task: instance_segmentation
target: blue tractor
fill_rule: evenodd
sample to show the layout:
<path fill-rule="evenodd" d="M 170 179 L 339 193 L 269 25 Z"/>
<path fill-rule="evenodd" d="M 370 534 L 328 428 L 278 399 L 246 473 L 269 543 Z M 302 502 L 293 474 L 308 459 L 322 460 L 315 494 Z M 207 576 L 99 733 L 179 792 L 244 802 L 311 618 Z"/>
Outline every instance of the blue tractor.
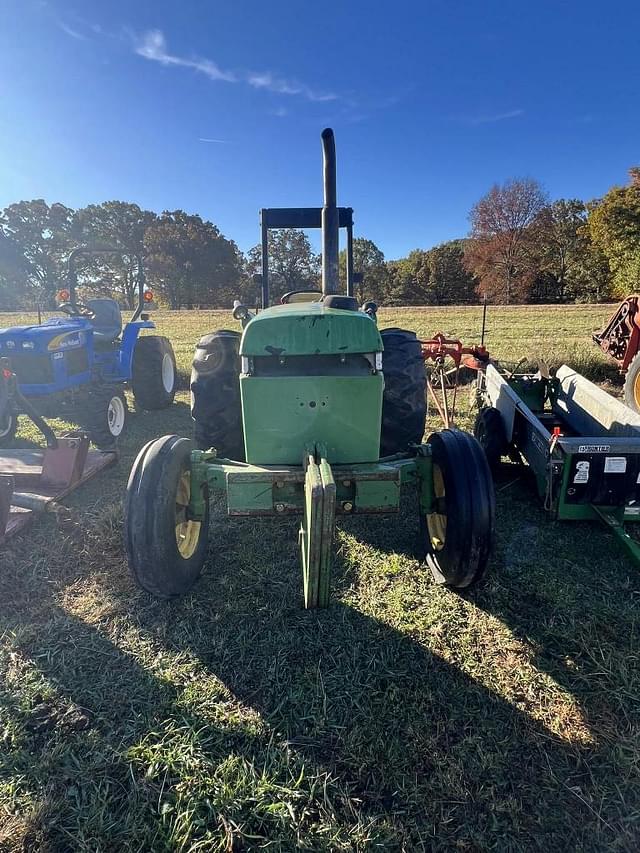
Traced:
<path fill-rule="evenodd" d="M 114 249 L 97 250 L 80 247 L 71 252 L 67 265 L 67 288 L 58 294 L 61 301 L 57 309 L 65 316 L 51 318 L 40 324 L 0 329 L 0 359 L 5 359 L 16 378 L 19 393 L 11 404 L 8 394 L 0 410 L 0 446 L 8 446 L 14 437 L 21 408 L 18 401 L 23 398 L 41 415 L 76 421 L 99 449 L 112 449 L 125 426 L 128 410 L 124 389 L 131 388 L 137 408 L 154 411 L 169 406 L 174 400 L 176 381 L 176 363 L 171 343 L 166 337 L 140 334 L 142 330 L 156 328 L 145 309 L 152 295 L 145 287 L 142 259 L 138 257 L 138 304 L 130 320 L 123 324 L 120 308 L 115 299 L 104 297 L 87 299 L 85 303 L 77 300 L 77 260 L 96 251 L 106 252 Z"/>

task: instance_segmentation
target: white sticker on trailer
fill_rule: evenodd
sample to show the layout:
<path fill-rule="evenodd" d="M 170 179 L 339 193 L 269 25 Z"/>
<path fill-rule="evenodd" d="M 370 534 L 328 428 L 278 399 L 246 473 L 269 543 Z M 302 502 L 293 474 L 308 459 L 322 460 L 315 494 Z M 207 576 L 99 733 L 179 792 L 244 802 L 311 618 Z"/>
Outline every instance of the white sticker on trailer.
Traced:
<path fill-rule="evenodd" d="M 576 470 L 573 481 L 574 484 L 587 483 L 589 479 L 589 475 L 590 463 L 585 460 L 581 460 L 576 463 Z"/>
<path fill-rule="evenodd" d="M 608 457 L 605 461 L 604 472 L 607 473 L 625 473 L 627 469 L 627 461 L 626 457 Z"/>
<path fill-rule="evenodd" d="M 578 449 L 578 453 L 608 453 L 612 447 L 610 445 L 580 445 Z"/>

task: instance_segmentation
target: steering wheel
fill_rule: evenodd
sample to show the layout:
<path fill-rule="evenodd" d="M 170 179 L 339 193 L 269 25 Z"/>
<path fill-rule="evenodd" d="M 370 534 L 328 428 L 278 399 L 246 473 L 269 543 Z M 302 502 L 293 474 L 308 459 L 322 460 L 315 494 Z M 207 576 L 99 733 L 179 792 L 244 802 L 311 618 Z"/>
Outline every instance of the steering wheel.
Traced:
<path fill-rule="evenodd" d="M 77 316 L 84 317 L 88 319 L 95 319 L 95 312 L 85 304 L 80 302 L 73 303 L 67 302 L 63 302 L 58 307 L 57 309 L 70 316 Z"/>

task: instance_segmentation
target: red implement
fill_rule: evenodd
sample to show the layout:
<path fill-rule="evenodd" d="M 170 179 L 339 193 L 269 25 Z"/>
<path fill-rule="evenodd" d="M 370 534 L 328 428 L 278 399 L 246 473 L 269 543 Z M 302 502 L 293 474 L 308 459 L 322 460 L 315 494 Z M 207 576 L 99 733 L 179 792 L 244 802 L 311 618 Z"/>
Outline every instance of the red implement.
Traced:
<path fill-rule="evenodd" d="M 477 371 L 485 368 L 489 361 L 489 353 L 483 345 L 477 346 L 464 346 L 459 339 L 449 339 L 440 331 L 432 339 L 421 341 L 422 356 L 425 361 L 429 360 L 434 362 L 433 374 L 429 374 L 427 378 L 427 389 L 446 428 L 453 424 L 455 413 L 455 407 L 461 366 Z M 441 400 L 437 396 L 432 378 L 434 374 L 441 393 Z M 446 367 L 447 358 L 453 360 L 454 368 L 447 370 Z M 452 390 L 452 402 L 450 407 L 448 396 L 448 390 Z"/>

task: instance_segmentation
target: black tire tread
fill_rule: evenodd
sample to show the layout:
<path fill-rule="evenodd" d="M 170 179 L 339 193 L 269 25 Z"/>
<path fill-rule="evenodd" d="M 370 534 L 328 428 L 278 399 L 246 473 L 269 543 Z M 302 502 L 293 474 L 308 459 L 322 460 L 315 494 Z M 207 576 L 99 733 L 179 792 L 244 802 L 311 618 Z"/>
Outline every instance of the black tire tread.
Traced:
<path fill-rule="evenodd" d="M 409 444 L 419 444 L 423 439 L 426 420 L 426 377 L 420 342 L 414 332 L 396 328 L 388 328 L 381 331 L 384 348 L 382 356 L 382 368 L 385 384 L 383 400 L 381 438 L 381 456 L 387 456 L 406 451 Z"/>
<path fill-rule="evenodd" d="M 485 454 L 491 471 L 496 471 L 501 461 L 501 457 L 509 454 L 509 447 L 506 437 L 504 425 L 500 412 L 495 407 L 485 407 L 478 412 L 474 425 L 473 433 Z"/>
<path fill-rule="evenodd" d="M 442 469 L 445 485 L 447 509 L 447 535 L 444 548 L 439 551 L 432 550 L 429 540 L 426 518 L 420 513 L 420 531 L 428 565 L 436 582 L 458 589 L 465 588 L 480 580 L 485 574 L 492 547 L 495 523 L 495 495 L 490 470 L 483 450 L 472 436 L 457 429 L 448 429 L 434 434 L 429 438 L 434 460 Z"/>
<path fill-rule="evenodd" d="M 152 595 L 165 599 L 171 599 L 185 594 L 200 576 L 207 555 L 209 510 L 207 501 L 199 542 L 195 552 L 188 560 L 183 559 L 177 549 L 172 521 L 175 511 L 175 489 L 177 485 L 177 473 L 191 452 L 191 440 L 174 435 L 167 435 L 146 444 L 139 453 L 130 472 L 124 503 L 124 531 L 125 547 L 131 572 L 138 585 Z"/>
<path fill-rule="evenodd" d="M 194 423 L 193 440 L 198 449 L 207 450 L 215 446 L 218 456 L 241 461 L 245 459 L 239 375 L 240 371 L 239 343 L 241 335 L 236 331 L 221 330 L 205 336 L 198 343 L 191 376 L 192 412 Z M 212 353 L 215 359 L 205 370 L 198 356 L 198 350 Z"/>
<path fill-rule="evenodd" d="M 136 404 L 142 409 L 149 411 L 160 410 L 171 405 L 175 397 L 177 371 L 174 351 L 167 337 L 155 335 L 138 337 L 135 347 L 133 356 L 131 384 Z M 174 376 L 174 386 L 171 392 L 167 392 L 162 381 L 162 363 L 165 355 L 170 355 L 173 364 Z"/>
<path fill-rule="evenodd" d="M 112 383 L 98 383 L 92 385 L 85 396 L 81 415 L 79 419 L 81 424 L 87 431 L 92 442 L 100 449 L 113 449 L 117 443 L 117 439 L 111 434 L 108 425 L 108 405 L 112 398 L 116 396 L 122 400 L 125 410 L 125 423 L 123 427 L 123 433 L 126 428 L 126 421 L 128 413 L 127 401 L 122 387 Z"/>

